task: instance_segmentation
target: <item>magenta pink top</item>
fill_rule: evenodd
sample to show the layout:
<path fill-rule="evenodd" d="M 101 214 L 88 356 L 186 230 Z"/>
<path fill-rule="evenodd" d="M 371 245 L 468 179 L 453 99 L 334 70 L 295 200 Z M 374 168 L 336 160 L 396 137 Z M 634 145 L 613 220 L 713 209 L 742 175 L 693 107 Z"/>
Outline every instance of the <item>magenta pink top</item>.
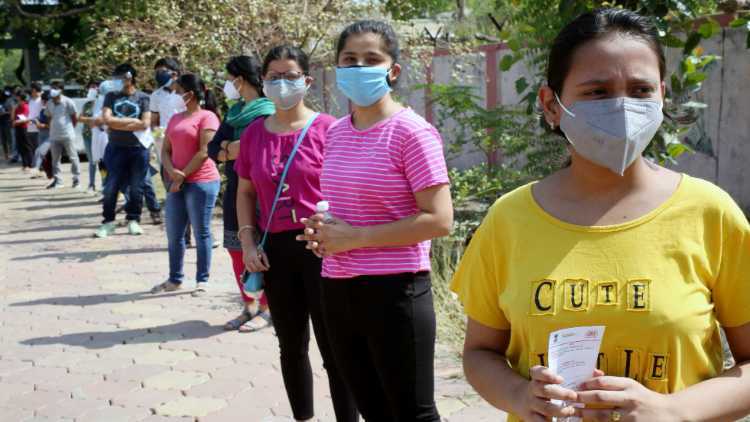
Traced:
<path fill-rule="evenodd" d="M 441 136 L 434 127 L 410 109 L 405 109 L 365 130 L 358 130 L 353 127 L 350 115 L 340 119 L 329 130 L 321 181 L 321 186 L 324 199 L 330 202 L 331 214 L 346 221 L 353 226 L 368 226 L 390 223 L 413 215 L 419 212 L 414 194 L 432 187 L 449 183 Z M 413 273 L 430 270 L 430 240 L 413 245 L 400 247 L 358 249 L 325 258 L 323 264 L 323 276 L 331 278 L 351 278 L 364 275 L 382 275 L 404 273 Z"/>
<path fill-rule="evenodd" d="M 302 230 L 305 226 L 299 221 L 314 214 L 317 202 L 321 200 L 320 180 L 327 129 L 336 119 L 330 115 L 320 114 L 310 127 L 289 169 L 285 183 L 285 188 L 281 195 L 272 221 L 269 226 L 268 218 L 283 170 L 301 131 L 279 134 L 269 132 L 265 126 L 265 118 L 258 118 L 248 126 L 240 137 L 240 153 L 235 163 L 235 169 L 239 177 L 251 180 L 257 193 L 260 213 L 258 224 L 261 230 L 268 230 L 272 233 L 295 230 Z"/>
<path fill-rule="evenodd" d="M 182 113 L 175 114 L 169 121 L 166 131 L 166 135 L 169 139 L 171 146 L 171 157 L 173 165 L 176 169 L 183 170 L 193 158 L 199 149 L 201 133 L 205 130 L 217 130 L 220 123 L 218 117 L 213 112 L 206 110 L 201 110 L 189 116 Z M 206 158 L 201 167 L 188 176 L 184 182 L 196 183 L 220 180 L 220 176 L 216 165 L 212 159 Z"/>

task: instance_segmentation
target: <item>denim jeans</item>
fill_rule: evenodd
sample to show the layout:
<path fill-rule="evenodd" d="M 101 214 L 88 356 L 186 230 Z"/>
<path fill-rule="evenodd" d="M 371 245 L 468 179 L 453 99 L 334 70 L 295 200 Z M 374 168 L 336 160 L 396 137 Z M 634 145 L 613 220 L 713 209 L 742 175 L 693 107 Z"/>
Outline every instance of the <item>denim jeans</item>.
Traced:
<path fill-rule="evenodd" d="M 126 203 L 125 208 L 127 220 L 140 221 L 143 198 L 143 182 L 148 172 L 148 161 L 149 157 L 148 150 L 142 147 L 126 147 L 110 144 L 106 147 L 104 159 L 107 170 L 107 178 L 104 189 L 103 212 L 103 223 L 115 221 L 115 215 L 118 193 L 127 187 L 129 191 L 129 199 Z"/>
<path fill-rule="evenodd" d="M 95 181 L 97 169 L 96 164 L 93 159 L 92 148 L 92 140 L 90 135 L 85 137 L 84 136 L 84 141 L 85 149 L 87 157 L 89 174 L 89 181 L 88 188 L 95 188 Z"/>
<path fill-rule="evenodd" d="M 211 218 L 220 187 L 219 180 L 210 182 L 196 183 L 184 183 L 180 191 L 168 193 L 166 203 L 166 225 L 168 241 L 169 261 L 169 281 L 176 283 L 183 283 L 184 277 L 185 232 L 189 222 L 193 228 L 197 251 L 197 260 L 196 283 L 208 282 L 211 262 L 212 249 Z"/>
<path fill-rule="evenodd" d="M 40 132 L 39 143 L 35 151 L 32 164 L 32 168 L 38 170 L 41 166 L 44 157 L 49 151 L 51 147 L 51 143 L 49 139 L 48 133 L 44 133 Z"/>

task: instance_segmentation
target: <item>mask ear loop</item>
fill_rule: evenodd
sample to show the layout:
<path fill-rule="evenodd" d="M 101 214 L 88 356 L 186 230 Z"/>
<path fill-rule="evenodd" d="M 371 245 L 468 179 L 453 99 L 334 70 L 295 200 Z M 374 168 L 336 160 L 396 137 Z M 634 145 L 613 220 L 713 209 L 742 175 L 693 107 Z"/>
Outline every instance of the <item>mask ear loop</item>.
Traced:
<path fill-rule="evenodd" d="M 555 92 L 554 94 L 557 102 L 563 110 L 565 112 L 570 116 L 572 117 L 576 117 L 574 113 L 573 113 L 568 109 L 564 106 L 557 93 Z"/>

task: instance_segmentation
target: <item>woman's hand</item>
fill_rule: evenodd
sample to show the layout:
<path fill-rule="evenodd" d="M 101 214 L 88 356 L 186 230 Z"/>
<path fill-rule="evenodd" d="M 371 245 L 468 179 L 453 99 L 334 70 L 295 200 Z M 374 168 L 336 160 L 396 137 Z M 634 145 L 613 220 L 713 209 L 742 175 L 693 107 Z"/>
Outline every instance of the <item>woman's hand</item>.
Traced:
<path fill-rule="evenodd" d="M 243 245 L 243 262 L 246 269 L 250 272 L 261 272 L 268 271 L 270 267 L 266 253 L 258 250 L 255 245 Z"/>
<path fill-rule="evenodd" d="M 169 191 L 173 193 L 178 192 L 181 188 L 185 180 L 185 174 L 181 170 L 175 169 L 171 169 L 170 176 L 171 182 Z"/>
<path fill-rule="evenodd" d="M 325 218 L 324 214 L 316 214 L 307 219 L 300 220 L 306 227 L 303 235 L 297 236 L 297 241 L 308 241 L 307 249 L 310 249 L 319 256 L 329 256 L 364 247 L 362 239 L 362 230 L 352 226 L 343 220 L 332 216 L 330 220 L 324 222 Z"/>
<path fill-rule="evenodd" d="M 535 366 L 530 369 L 530 379 L 525 389 L 521 391 L 518 402 L 519 408 L 514 410 L 522 420 L 527 421 L 539 422 L 548 421 L 553 417 L 566 417 L 575 415 L 575 408 L 572 406 L 565 406 L 551 403 L 551 400 L 555 399 L 573 403 L 576 399 L 576 392 L 562 387 L 563 379 L 544 366 Z"/>
<path fill-rule="evenodd" d="M 655 421 L 677 421 L 677 412 L 671 409 L 671 404 L 669 396 L 648 389 L 633 379 L 623 377 L 602 376 L 591 379 L 583 383 L 580 390 L 577 394 L 577 402 L 588 404 L 595 404 L 600 407 L 607 407 L 607 409 L 576 409 L 576 415 L 582 417 L 586 420 L 609 422 L 615 421 L 626 422 Z"/>

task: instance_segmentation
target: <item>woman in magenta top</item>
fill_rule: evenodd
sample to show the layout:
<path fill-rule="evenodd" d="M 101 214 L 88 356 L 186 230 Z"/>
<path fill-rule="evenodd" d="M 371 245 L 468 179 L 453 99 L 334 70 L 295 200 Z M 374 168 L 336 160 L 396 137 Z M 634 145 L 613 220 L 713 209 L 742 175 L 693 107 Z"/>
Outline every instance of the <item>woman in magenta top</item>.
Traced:
<path fill-rule="evenodd" d="M 209 275 L 212 251 L 212 239 L 210 224 L 213 210 L 220 187 L 220 176 L 215 164 L 208 156 L 207 147 L 219 126 L 219 119 L 215 112 L 216 102 L 211 92 L 207 90 L 198 76 L 191 74 L 184 74 L 176 81 L 175 92 L 184 101 L 186 110 L 173 116 L 167 127 L 161 156 L 166 175 L 168 190 L 166 205 L 166 221 L 169 256 L 169 276 L 168 280 L 154 287 L 152 293 L 179 290 L 184 278 L 183 267 L 185 248 L 185 232 L 189 222 L 193 228 L 197 245 L 197 264 L 195 297 L 205 293 Z"/>
<path fill-rule="evenodd" d="M 304 105 L 303 99 L 312 81 L 307 55 L 297 47 L 281 46 L 272 49 L 265 58 L 262 69 L 264 94 L 275 103 L 276 113 L 266 118 L 259 118 L 249 125 L 240 138 L 240 151 L 234 167 L 239 177 L 237 197 L 237 215 L 245 265 L 250 272 L 264 271 L 265 291 L 279 342 L 282 374 L 294 417 L 299 421 L 312 420 L 314 416 L 313 397 L 313 375 L 308 353 L 310 319 L 327 372 L 336 417 L 339 422 L 355 422 L 358 418 L 356 407 L 332 360 L 320 306 L 321 260 L 305 249 L 305 245 L 295 240 L 304 230 L 302 219 L 312 216 L 321 197 L 320 178 L 327 129 L 336 119 L 322 113 L 314 120 L 292 160 L 274 216 L 269 216 L 283 170 L 303 128 L 315 113 Z M 263 251 L 258 250 L 257 243 L 266 229 L 269 235 Z M 270 319 L 267 312 L 262 315 Z"/>
<path fill-rule="evenodd" d="M 334 123 L 329 130 L 321 179 L 323 198 L 330 203 L 330 220 L 319 214 L 312 218 L 303 237 L 318 254 L 324 255 L 322 288 L 324 317 L 336 361 L 353 393 L 358 406 L 366 421 L 440 421 L 434 398 L 433 362 L 436 325 L 430 279 L 430 239 L 449 234 L 452 224 L 452 205 L 441 137 L 436 129 L 413 111 L 396 102 L 389 93 L 400 75 L 398 40 L 392 28 L 383 22 L 361 21 L 346 28 L 340 36 L 337 48 L 337 87 L 353 102 L 353 113 Z"/>

